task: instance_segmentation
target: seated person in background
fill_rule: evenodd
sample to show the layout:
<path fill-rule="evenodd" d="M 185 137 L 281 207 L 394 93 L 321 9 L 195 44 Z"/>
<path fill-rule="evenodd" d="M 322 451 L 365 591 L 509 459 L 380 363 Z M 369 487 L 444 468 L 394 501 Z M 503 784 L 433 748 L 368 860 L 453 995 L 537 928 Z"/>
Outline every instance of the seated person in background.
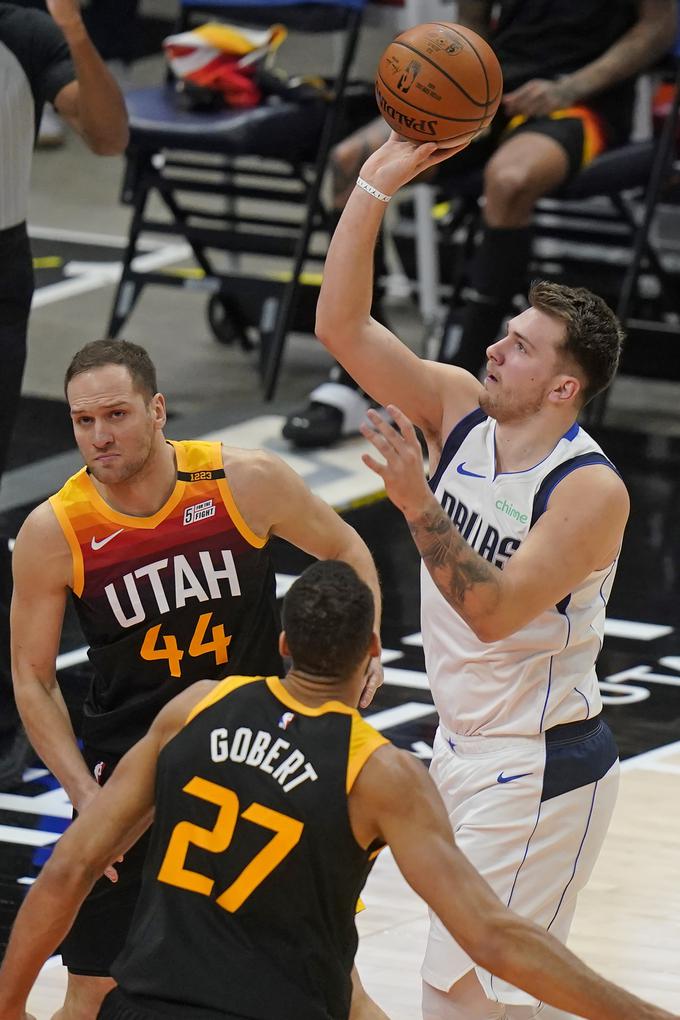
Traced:
<path fill-rule="evenodd" d="M 420 761 L 386 741 L 357 711 L 371 658 L 378 650 L 371 591 L 347 563 L 315 563 L 292 586 L 285 599 L 280 650 L 294 661 L 286 678 L 230 677 L 217 686 L 200 681 L 167 705 L 139 743 L 125 757 L 104 790 L 65 833 L 19 911 L 0 975 L 0 1016 L 5 1020 L 25 1020 L 25 999 L 41 965 L 65 933 L 89 887 L 156 813 L 138 908 L 126 944 L 112 971 L 119 984 L 102 1003 L 99 1020 L 347 1020 L 353 995 L 351 975 L 356 948 L 355 903 L 378 851 L 388 843 L 406 879 L 438 912 L 444 923 L 475 959 L 549 1003 L 597 1020 L 672 1020 L 672 1016 L 599 977 L 544 930 L 508 911 L 456 846 L 444 806 Z"/>
<path fill-rule="evenodd" d="M 482 364 L 486 347 L 494 340 L 514 294 L 525 291 L 531 240 L 531 221 L 536 201 L 565 184 L 604 150 L 625 143 L 630 134 L 636 75 L 664 54 L 675 37 L 676 0 L 533 0 L 530 4 L 509 0 L 458 0 L 458 21 L 489 38 L 504 71 L 504 100 L 491 128 L 450 164 L 444 163 L 437 173 L 437 185 L 454 193 L 456 176 L 484 166 L 484 234 L 469 269 L 465 308 L 457 311 L 459 344 L 446 352 L 446 360 L 477 374 Z M 323 446 L 356 431 L 370 403 L 346 372 L 335 365 L 328 381 L 311 392 L 306 408 L 295 410 L 284 424 L 283 435 L 297 446 Z M 335 207 L 341 211 L 364 159 L 389 137 L 388 127 L 380 118 L 341 142 L 332 155 Z M 380 301 L 375 299 L 372 314 L 381 321 Z M 453 340 L 452 311 L 444 327 Z M 489 19 L 494 8 L 499 10 L 492 26 Z"/>

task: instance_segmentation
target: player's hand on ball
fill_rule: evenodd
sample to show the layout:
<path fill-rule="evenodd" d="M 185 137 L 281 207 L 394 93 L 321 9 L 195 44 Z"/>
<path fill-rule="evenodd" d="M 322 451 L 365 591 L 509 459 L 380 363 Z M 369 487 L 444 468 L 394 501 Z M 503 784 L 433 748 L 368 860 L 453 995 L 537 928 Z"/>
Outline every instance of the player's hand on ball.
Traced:
<path fill-rule="evenodd" d="M 379 462 L 369 454 L 362 454 L 362 461 L 383 479 L 387 496 L 408 519 L 421 513 L 434 498 L 427 485 L 425 475 L 421 448 L 412 423 L 400 409 L 393 405 L 388 405 L 386 409 L 397 427 L 386 422 L 373 409 L 367 412 L 368 421 L 362 424 L 360 431 L 384 458 L 386 463 Z"/>
<path fill-rule="evenodd" d="M 441 146 L 435 142 L 420 143 L 409 140 L 392 131 L 388 140 L 365 161 L 359 176 L 387 194 L 392 195 L 403 186 L 468 146 L 478 132 L 473 131 Z"/>

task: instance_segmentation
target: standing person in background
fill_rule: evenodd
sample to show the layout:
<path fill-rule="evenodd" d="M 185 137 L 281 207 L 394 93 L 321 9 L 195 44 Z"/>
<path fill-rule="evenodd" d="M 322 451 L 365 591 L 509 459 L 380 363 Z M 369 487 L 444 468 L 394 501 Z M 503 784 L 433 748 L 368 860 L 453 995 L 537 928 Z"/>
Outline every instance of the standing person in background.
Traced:
<path fill-rule="evenodd" d="M 279 628 L 270 540 L 277 535 L 317 558 L 342 559 L 352 564 L 374 592 L 377 630 L 380 610 L 379 584 L 371 555 L 360 537 L 280 459 L 263 451 L 223 448 L 219 442 L 167 442 L 163 433 L 166 420 L 165 399 L 157 389 L 155 368 L 144 348 L 124 341 L 100 340 L 88 344 L 74 355 L 64 379 L 76 440 L 86 466 L 28 516 L 15 542 L 12 614 L 12 663 L 17 703 L 32 745 L 63 787 L 78 814 L 96 797 L 124 754 L 145 733 L 162 706 L 197 679 L 219 680 L 235 673 L 280 675 Z M 138 893 L 148 838 L 134 842 L 145 826 L 130 838 L 131 847 L 120 867 L 110 869 L 90 893 L 60 951 L 69 972 L 67 999 L 60 1020 L 92 1020 L 112 982 L 109 969 L 124 942 Z M 71 594 L 87 642 L 94 675 L 85 705 L 80 752 L 54 670 L 66 599 Z M 374 659 L 361 704 L 368 704 L 382 677 L 378 658 Z"/>
<path fill-rule="evenodd" d="M 129 67 L 135 55 L 135 44 L 139 37 L 140 26 L 137 19 L 138 0 L 91 0 L 83 13 L 83 19 L 89 35 L 99 54 L 116 76 L 119 83 L 124 83 L 127 78 Z M 44 107 L 38 131 L 37 144 L 39 148 L 51 148 L 63 144 L 66 134 L 63 121 L 48 102 Z M 15 5 L 45 11 L 47 6 L 47 0 L 13 0 Z"/>
<path fill-rule="evenodd" d="M 280 650 L 291 655 L 292 666 L 285 678 L 233 677 L 216 687 L 198 683 L 166 706 L 141 742 L 126 756 L 109 786 L 62 838 L 18 915 L 0 976 L 0 1020 L 24 1020 L 25 1000 L 41 965 L 68 926 L 93 879 L 126 847 L 128 834 L 154 813 L 154 834 L 136 915 L 125 948 L 113 968 L 120 985 L 103 1002 L 98 1020 L 347 1020 L 350 1011 L 351 969 L 356 950 L 355 903 L 379 849 L 388 843 L 406 880 L 438 913 L 475 959 L 548 1001 L 595 1020 L 672 1020 L 671 1015 L 597 976 L 546 932 L 505 909 L 456 846 L 441 800 L 419 761 L 393 746 L 356 712 L 371 657 L 377 650 L 371 592 L 347 564 L 324 562 L 310 566 L 285 595 Z"/>
<path fill-rule="evenodd" d="M 626 142 L 631 130 L 636 75 L 666 53 L 675 37 L 677 0 L 508 0 L 459 0 L 457 20 L 488 38 L 498 56 L 504 75 L 504 100 L 491 126 L 456 160 L 442 166 L 432 180 L 441 192 L 455 194 L 457 177 L 469 171 L 483 168 L 483 235 L 469 269 L 463 309 L 451 309 L 445 325 L 445 360 L 477 374 L 481 369 L 487 344 L 496 337 L 514 296 L 526 291 L 533 211 L 538 200 L 567 183 L 602 152 Z M 283 435 L 297 446 L 323 446 L 357 431 L 370 402 L 345 370 L 335 365 L 329 380 L 311 392 L 307 406 L 294 411 L 284 424 Z M 361 164 L 388 138 L 388 127 L 380 118 L 337 145 L 332 156 L 335 206 L 339 213 L 355 183 Z M 379 287 L 374 294 L 373 316 L 383 322 Z"/>
<path fill-rule="evenodd" d="M 543 283 L 532 286 L 529 308 L 509 321 L 506 335 L 487 349 L 488 368 L 484 385 L 464 369 L 421 360 L 370 315 L 372 251 L 387 204 L 373 195 L 388 196 L 453 153 L 432 143 L 419 146 L 394 135 L 365 162 L 330 244 L 317 311 L 317 335 L 348 372 L 393 415 L 397 430 L 372 411 L 363 430 L 386 462 L 365 455 L 364 462 L 382 478 L 389 498 L 403 512 L 422 559 L 421 616 L 426 669 L 439 719 L 431 768 L 460 847 L 505 904 L 566 940 L 579 892 L 589 878 L 609 824 L 618 786 L 618 753 L 603 718 L 595 664 L 602 642 L 606 603 L 611 591 L 629 508 L 628 493 L 616 469 L 575 420 L 584 404 L 610 383 L 618 364 L 623 336 L 615 316 L 600 298 L 588 291 Z M 423 970 L 424 1020 L 528 1019 L 539 1007 L 537 1000 L 479 966 L 433 915 Z M 427 439 L 431 479 L 427 485 L 413 420 Z"/>
<path fill-rule="evenodd" d="M 99 56 L 84 27 L 76 0 L 48 0 L 49 14 L 0 1 L 0 362 L 0 483 L 6 464 L 11 437 L 18 411 L 26 351 L 28 319 L 33 289 L 32 260 L 26 225 L 32 152 L 44 102 L 49 101 L 83 138 L 91 151 L 99 155 L 114 155 L 123 152 L 128 140 L 127 117 L 121 91 Z M 0 772 L 0 789 L 7 789 L 20 780 L 26 743 L 19 727 L 11 691 L 7 611 L 11 589 L 7 537 L 0 535 Z"/>

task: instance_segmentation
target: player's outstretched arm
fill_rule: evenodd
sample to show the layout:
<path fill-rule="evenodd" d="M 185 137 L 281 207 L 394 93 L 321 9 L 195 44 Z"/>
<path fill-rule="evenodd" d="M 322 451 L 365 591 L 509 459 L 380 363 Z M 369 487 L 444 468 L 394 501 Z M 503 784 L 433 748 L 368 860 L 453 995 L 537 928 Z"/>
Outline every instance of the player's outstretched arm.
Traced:
<path fill-rule="evenodd" d="M 76 71 L 76 80 L 64 86 L 55 96 L 54 105 L 57 110 L 84 139 L 89 148 L 98 155 L 115 155 L 123 152 L 128 142 L 128 124 L 125 104 L 120 88 L 98 53 L 88 34 L 81 17 L 78 0 L 47 0 L 48 10 L 66 38 Z"/>
<path fill-rule="evenodd" d="M 350 820 L 359 844 L 366 847 L 374 838 L 383 838 L 390 846 L 401 872 L 412 887 L 432 908 L 456 940 L 475 962 L 539 999 L 568 1012 L 594 1020 L 671 1020 L 670 1013 L 643 1001 L 598 975 L 543 929 L 508 910 L 456 846 L 441 798 L 421 763 L 390 745 L 376 750 L 359 774 L 350 797 Z"/>
<path fill-rule="evenodd" d="M 435 364 L 419 358 L 370 315 L 373 289 L 373 250 L 387 204 L 356 186 L 351 193 L 330 244 L 317 308 L 316 335 L 366 392 L 383 405 L 388 401 L 399 404 L 425 432 L 439 435 L 442 429 L 443 391 L 447 393 L 447 402 L 454 417 L 460 418 L 476 406 L 480 387 L 476 379 L 463 370 Z M 391 196 L 404 184 L 458 150 L 439 150 L 434 143 L 419 145 L 400 138 L 394 133 L 363 165 L 360 176 L 380 192 Z"/>
<path fill-rule="evenodd" d="M 163 709 L 144 738 L 124 756 L 107 784 L 59 840 L 52 855 L 27 895 L 14 924 L 0 973 L 0 1020 L 23 1020 L 26 999 L 43 963 L 53 953 L 69 930 L 84 898 L 105 869 L 137 840 L 152 821 L 157 760 L 160 750 L 182 726 L 192 708 L 214 688 L 214 682 L 201 682 L 186 690 Z"/>
<path fill-rule="evenodd" d="M 361 459 L 383 479 L 389 499 L 402 511 L 424 563 L 443 597 L 462 617 L 480 640 L 491 643 L 514 633 L 570 594 L 590 573 L 610 566 L 618 554 L 629 510 L 629 498 L 623 482 L 610 468 L 600 464 L 579 468 L 561 481 L 550 496 L 548 507 L 518 549 L 502 567 L 479 555 L 464 539 L 426 484 L 420 447 L 409 419 L 395 406 L 387 407 L 399 428 L 399 433 L 372 411 L 368 411 L 369 423 L 360 429 L 384 459 L 384 463 L 367 454 Z M 532 507 L 522 508 L 530 515 Z"/>

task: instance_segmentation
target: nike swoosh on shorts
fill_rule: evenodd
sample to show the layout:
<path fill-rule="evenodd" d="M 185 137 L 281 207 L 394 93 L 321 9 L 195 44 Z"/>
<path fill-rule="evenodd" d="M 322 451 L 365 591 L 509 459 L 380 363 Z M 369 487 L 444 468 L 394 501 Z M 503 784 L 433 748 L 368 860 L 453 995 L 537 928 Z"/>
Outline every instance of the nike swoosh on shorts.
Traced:
<path fill-rule="evenodd" d="M 502 771 L 497 778 L 497 782 L 502 784 L 505 783 L 532 775 L 532 773 L 527 773 L 505 776 Z"/>

